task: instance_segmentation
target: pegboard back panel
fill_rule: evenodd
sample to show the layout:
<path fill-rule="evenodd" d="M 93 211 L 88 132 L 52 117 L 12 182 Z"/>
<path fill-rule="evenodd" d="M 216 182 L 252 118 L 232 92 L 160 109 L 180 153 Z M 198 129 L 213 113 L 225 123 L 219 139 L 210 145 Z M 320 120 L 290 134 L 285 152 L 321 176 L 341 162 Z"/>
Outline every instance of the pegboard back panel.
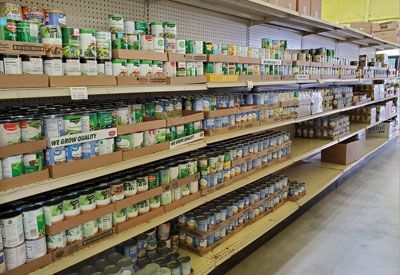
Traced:
<path fill-rule="evenodd" d="M 38 1 L 14 0 L 7 0 L 7 2 L 17 3 L 22 6 L 34 6 L 41 7 L 45 9 L 58 9 L 66 12 L 67 22 L 68 26 L 80 28 L 86 28 L 100 30 L 108 30 L 108 15 L 110 14 L 117 13 L 123 15 L 125 19 L 137 21 L 146 21 L 146 12 L 144 0 L 111 0 L 113 1 L 105 0 L 87 0 L 83 1 L 75 0 L 42 0 Z"/>
<path fill-rule="evenodd" d="M 250 26 L 250 46 L 260 48 L 261 46 L 261 42 L 262 38 L 268 38 L 274 40 L 288 40 L 288 49 L 301 49 L 301 37 L 298 33 L 277 27 L 262 25 Z"/>
<path fill-rule="evenodd" d="M 242 46 L 246 46 L 247 38 L 247 28 L 249 21 L 232 16 L 179 3 L 166 0 L 150 2 L 149 9 L 149 21 L 168 21 L 177 23 L 177 31 L 179 39 L 190 39 L 226 43 L 235 43 Z"/>
<path fill-rule="evenodd" d="M 303 37 L 302 46 L 303 49 L 307 49 L 324 48 L 336 50 L 336 43 L 334 39 L 326 38 L 321 36 L 315 35 L 308 35 Z"/>
<path fill-rule="evenodd" d="M 336 56 L 344 58 L 349 58 L 354 60 L 358 60 L 359 52 L 359 46 L 349 43 L 337 43 L 336 48 Z"/>

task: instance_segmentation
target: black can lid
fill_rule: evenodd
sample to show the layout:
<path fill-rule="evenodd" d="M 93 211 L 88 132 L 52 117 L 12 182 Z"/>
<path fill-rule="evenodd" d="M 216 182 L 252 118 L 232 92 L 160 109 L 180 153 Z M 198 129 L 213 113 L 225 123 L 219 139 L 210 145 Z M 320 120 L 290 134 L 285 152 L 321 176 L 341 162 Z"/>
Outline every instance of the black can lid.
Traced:
<path fill-rule="evenodd" d="M 21 211 L 12 209 L 9 210 L 0 214 L 0 219 L 4 219 L 13 218 L 18 216 L 21 215 Z"/>

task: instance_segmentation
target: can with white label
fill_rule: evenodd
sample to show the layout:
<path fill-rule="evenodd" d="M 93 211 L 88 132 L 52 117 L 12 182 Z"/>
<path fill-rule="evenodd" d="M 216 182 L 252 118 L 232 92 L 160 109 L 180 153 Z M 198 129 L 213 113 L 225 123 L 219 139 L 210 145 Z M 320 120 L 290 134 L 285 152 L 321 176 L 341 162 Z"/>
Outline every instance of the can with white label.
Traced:
<path fill-rule="evenodd" d="M 5 259 L 6 265 L 8 270 L 11 270 L 16 268 L 26 263 L 27 259 L 26 246 L 24 242 L 23 243 L 15 247 L 6 248 L 4 249 Z"/>
<path fill-rule="evenodd" d="M 28 262 L 43 256 L 46 255 L 47 251 L 46 239 L 44 235 L 43 237 L 37 239 L 31 240 L 26 240 L 26 252 L 27 260 Z"/>
<path fill-rule="evenodd" d="M 23 224 L 22 213 L 16 210 L 10 210 L 1 214 L 0 219 L 1 234 L 3 239 L 3 244 L 5 248 L 11 248 L 16 247 L 23 243 L 25 239 L 24 238 Z"/>

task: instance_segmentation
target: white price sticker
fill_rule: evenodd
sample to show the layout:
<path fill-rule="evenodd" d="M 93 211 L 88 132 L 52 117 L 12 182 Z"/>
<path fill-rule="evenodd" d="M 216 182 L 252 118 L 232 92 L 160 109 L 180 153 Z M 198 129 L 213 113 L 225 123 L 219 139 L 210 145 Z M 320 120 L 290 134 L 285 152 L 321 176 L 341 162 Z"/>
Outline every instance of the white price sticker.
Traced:
<path fill-rule="evenodd" d="M 253 81 L 249 81 L 251 80 L 247 81 L 247 87 L 248 89 L 252 89 L 254 86 L 254 85 Z"/>
<path fill-rule="evenodd" d="M 70 87 L 71 99 L 74 100 L 87 100 L 88 98 L 88 96 L 87 87 Z"/>

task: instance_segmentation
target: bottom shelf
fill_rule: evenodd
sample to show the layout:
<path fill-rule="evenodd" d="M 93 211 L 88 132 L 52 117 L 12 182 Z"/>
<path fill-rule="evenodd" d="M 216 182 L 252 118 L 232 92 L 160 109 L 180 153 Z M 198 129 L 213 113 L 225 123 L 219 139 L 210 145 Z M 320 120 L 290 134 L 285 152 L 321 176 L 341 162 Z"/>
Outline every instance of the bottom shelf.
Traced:
<path fill-rule="evenodd" d="M 296 202 L 286 202 L 279 208 L 258 221 L 245 227 L 232 238 L 229 239 L 202 257 L 185 250 L 181 250 L 183 254 L 190 256 L 192 261 L 192 266 L 197 275 L 207 274 L 223 263 L 244 248 L 286 219 L 306 203 L 319 194 L 339 178 L 347 171 L 384 146 L 397 137 L 390 138 L 392 139 L 382 138 L 371 138 L 366 140 L 363 144 L 363 156 L 356 162 L 346 165 L 340 165 L 321 162 L 320 155 L 315 156 L 307 161 L 284 170 L 282 173 L 288 176 L 290 179 L 305 182 L 307 191 L 306 195 Z"/>

